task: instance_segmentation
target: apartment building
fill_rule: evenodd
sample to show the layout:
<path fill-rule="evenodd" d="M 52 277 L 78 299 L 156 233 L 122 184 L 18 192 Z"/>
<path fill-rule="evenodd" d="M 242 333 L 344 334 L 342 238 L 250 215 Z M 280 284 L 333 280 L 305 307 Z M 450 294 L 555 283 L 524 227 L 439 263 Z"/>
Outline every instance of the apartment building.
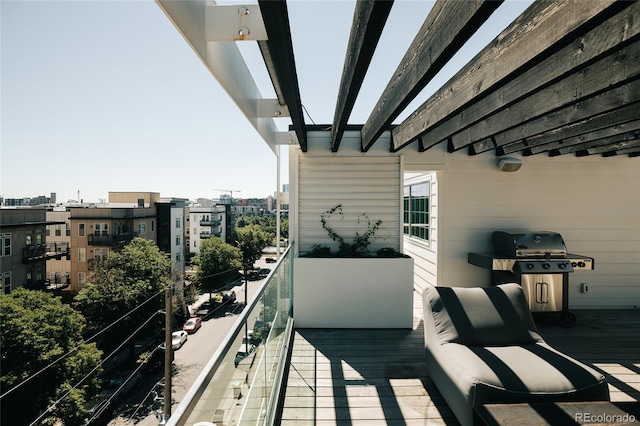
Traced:
<path fill-rule="evenodd" d="M 185 272 L 185 260 L 187 252 L 186 247 L 186 238 L 185 234 L 188 200 L 180 198 L 163 198 L 156 204 L 158 221 L 157 242 L 159 249 L 170 255 L 171 263 L 171 277 L 173 283 L 180 284 L 184 282 Z"/>
<path fill-rule="evenodd" d="M 46 212 L 46 217 L 48 224 L 45 231 L 47 243 L 52 244 L 56 247 L 63 247 L 69 250 L 71 242 L 71 235 L 70 212 L 63 206 L 59 207 L 49 208 Z M 46 264 L 46 276 L 47 288 L 51 290 L 69 289 L 71 272 L 71 261 L 69 256 L 49 258 Z"/>
<path fill-rule="evenodd" d="M 189 211 L 189 253 L 194 254 L 198 253 L 201 242 L 206 239 L 213 237 L 217 237 L 228 242 L 231 235 L 231 205 L 216 205 L 209 207 L 191 207 Z"/>
<path fill-rule="evenodd" d="M 43 208 L 2 208 L 0 212 L 0 274 L 2 281 L 3 294 L 8 294 L 14 289 L 20 287 L 43 290 L 47 288 L 47 261 L 53 259 L 61 259 L 69 256 L 69 246 L 65 242 L 47 242 L 47 226 L 64 226 L 65 222 L 47 221 L 47 210 Z"/>
<path fill-rule="evenodd" d="M 78 291 L 86 285 L 89 270 L 93 265 L 106 257 L 110 251 L 126 244 L 136 237 L 140 237 L 157 242 L 157 204 L 160 200 L 160 193 L 150 192 L 109 192 L 108 204 L 94 204 L 69 207 L 70 217 L 71 261 L 70 290 Z"/>

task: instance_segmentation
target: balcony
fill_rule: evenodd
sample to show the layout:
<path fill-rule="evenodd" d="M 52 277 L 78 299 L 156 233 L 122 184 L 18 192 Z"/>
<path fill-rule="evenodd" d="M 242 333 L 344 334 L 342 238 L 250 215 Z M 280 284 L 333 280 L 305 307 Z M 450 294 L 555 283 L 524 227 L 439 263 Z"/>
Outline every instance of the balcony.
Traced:
<path fill-rule="evenodd" d="M 45 284 L 47 291 L 51 291 L 63 289 L 68 287 L 71 282 L 70 277 L 70 273 L 66 272 L 67 273 L 57 272 L 55 273 L 48 273 L 46 277 Z"/>
<path fill-rule="evenodd" d="M 221 220 L 201 220 L 200 222 L 200 226 L 208 226 L 213 227 L 220 226 L 221 224 Z"/>
<path fill-rule="evenodd" d="M 214 237 L 221 237 L 222 233 L 220 232 L 201 232 L 199 235 L 201 240 L 202 239 L 206 239 Z"/>
<path fill-rule="evenodd" d="M 124 245 L 128 243 L 139 234 L 136 232 L 129 232 L 127 233 L 109 234 L 105 235 L 89 234 L 88 237 L 88 244 L 96 246 L 117 246 Z"/>
<path fill-rule="evenodd" d="M 167 423 L 171 425 L 189 425 L 199 422 L 223 424 L 337 425 L 419 425 L 430 424 L 458 425 L 457 421 L 427 373 L 424 349 L 422 306 L 419 292 L 413 292 L 413 326 L 409 329 L 302 329 L 293 327 L 294 319 L 282 314 L 290 313 L 291 253 L 289 249 L 278 263 L 254 302 L 239 318 L 225 340 Z M 555 348 L 601 371 L 608 380 L 612 402 L 638 404 L 640 398 L 640 336 L 636 331 L 640 323 L 640 310 L 582 310 L 574 311 L 578 320 L 573 328 L 565 328 L 551 322 L 538 324 L 541 335 Z M 268 324 L 273 320 L 267 339 L 258 345 L 253 355 L 234 366 L 235 349 L 241 344 L 245 325 L 256 330 L 256 320 Z"/>
<path fill-rule="evenodd" d="M 69 259 L 70 251 L 69 243 L 65 242 L 58 242 L 54 243 L 31 244 L 23 247 L 23 263 L 28 263 L 46 260 L 50 260 L 55 259 L 59 260 L 63 257 Z"/>

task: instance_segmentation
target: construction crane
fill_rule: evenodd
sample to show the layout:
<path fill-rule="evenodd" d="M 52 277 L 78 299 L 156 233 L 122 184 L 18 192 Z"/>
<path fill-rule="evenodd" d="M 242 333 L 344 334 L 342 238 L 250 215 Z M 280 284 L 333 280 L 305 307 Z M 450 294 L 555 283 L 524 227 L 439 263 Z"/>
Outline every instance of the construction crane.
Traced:
<path fill-rule="evenodd" d="M 233 199 L 233 193 L 236 192 L 241 192 L 240 190 L 224 189 L 214 189 L 215 191 L 219 191 L 223 193 L 228 193 L 230 194 L 230 198 Z"/>

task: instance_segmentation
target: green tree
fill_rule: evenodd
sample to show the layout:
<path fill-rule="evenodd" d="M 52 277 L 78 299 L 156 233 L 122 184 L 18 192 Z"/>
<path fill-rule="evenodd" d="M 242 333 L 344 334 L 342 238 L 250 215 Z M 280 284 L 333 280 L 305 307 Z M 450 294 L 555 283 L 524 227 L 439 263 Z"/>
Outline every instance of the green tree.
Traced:
<path fill-rule="evenodd" d="M 200 246 L 199 252 L 194 258 L 193 262 L 196 266 L 194 280 L 199 286 L 202 291 L 212 293 L 220 290 L 227 285 L 228 281 L 236 274 L 241 266 L 240 260 L 241 258 L 240 250 L 217 237 L 213 237 L 203 241 Z"/>
<path fill-rule="evenodd" d="M 44 292 L 18 288 L 7 295 L 0 295 L 0 345 L 2 349 L 0 356 L 2 371 L 0 382 L 3 393 L 1 423 L 9 425 L 29 424 L 46 411 L 50 405 L 64 396 L 43 418 L 61 418 L 65 425 L 79 425 L 84 416 L 83 407 L 86 400 L 97 392 L 99 383 L 96 377 L 100 370 L 101 353 L 94 343 L 83 344 L 82 332 L 85 327 L 85 317 L 70 306 L 62 304 L 60 299 Z M 8 407 L 25 407 L 26 400 L 30 409 L 12 409 Z"/>
<path fill-rule="evenodd" d="M 90 273 L 87 286 L 76 295 L 73 303 L 85 316 L 93 328 L 102 329 L 121 319 L 123 315 L 135 308 L 139 308 L 133 314 L 128 316 L 114 329 L 105 334 L 101 346 L 106 352 L 123 341 L 123 336 L 128 336 L 150 317 L 164 307 L 163 291 L 170 283 L 170 260 L 167 254 L 163 253 L 153 241 L 136 237 L 119 251 L 111 251 L 105 261 L 98 263 Z M 153 324 L 153 332 L 161 333 L 162 322 L 159 316 L 158 321 Z"/>
<path fill-rule="evenodd" d="M 261 256 L 263 251 L 270 243 L 274 238 L 273 234 L 264 231 L 260 225 L 253 224 L 240 228 L 236 228 L 236 246 L 240 249 L 242 256 L 242 266 L 245 277 L 249 270 L 253 269 L 254 264 Z"/>
<path fill-rule="evenodd" d="M 280 229 L 281 237 L 284 238 L 288 238 L 289 234 L 289 219 L 285 219 L 282 219 L 280 225 Z"/>

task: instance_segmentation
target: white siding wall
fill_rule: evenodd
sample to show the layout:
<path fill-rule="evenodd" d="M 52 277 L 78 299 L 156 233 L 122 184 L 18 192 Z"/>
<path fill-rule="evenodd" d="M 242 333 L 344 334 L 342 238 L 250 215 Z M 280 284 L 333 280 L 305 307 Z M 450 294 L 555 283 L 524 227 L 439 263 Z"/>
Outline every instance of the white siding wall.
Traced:
<path fill-rule="evenodd" d="M 565 239 L 569 252 L 595 257 L 595 270 L 569 273 L 570 290 L 569 299 L 570 308 L 595 307 L 640 307 L 640 161 L 636 158 L 579 158 L 564 156 L 552 158 L 544 156 L 524 157 L 522 169 L 511 173 L 497 171 L 497 158 L 490 154 L 471 157 L 459 152 L 450 155 L 447 165 L 437 172 L 437 226 L 437 264 L 430 263 L 435 258 L 432 250 L 405 243 L 405 251 L 410 252 L 416 261 L 417 282 L 431 282 L 435 279 L 437 285 L 452 286 L 476 286 L 490 284 L 490 273 L 467 263 L 467 252 L 491 252 L 491 234 L 493 230 L 514 229 L 544 230 L 559 232 Z M 585 294 L 578 291 L 581 282 L 590 283 L 590 292 Z"/>
<path fill-rule="evenodd" d="M 392 247 L 398 251 L 401 246 L 401 185 L 402 167 L 400 155 L 388 153 L 388 143 L 381 149 L 372 148 L 370 152 L 364 154 L 359 151 L 359 132 L 355 132 L 355 136 L 347 132 L 339 150 L 339 155 L 331 153 L 328 148 L 330 132 L 309 132 L 309 148 L 306 154 L 297 149 L 291 150 L 290 163 L 293 169 L 292 182 L 297 179 L 297 196 L 292 208 L 296 211 L 294 223 L 297 248 L 300 253 L 308 251 L 314 244 L 330 246 L 334 252 L 338 249 L 338 243 L 332 241 L 321 225 L 321 214 L 341 204 L 343 212 L 343 218 L 336 212 L 328 220 L 329 225 L 349 243 L 353 241 L 354 232 L 364 233 L 367 229 L 367 219 L 360 215 L 366 214 L 373 225 L 378 219 L 383 221 L 375 235 L 369 248 L 372 252 L 384 247 Z"/>

